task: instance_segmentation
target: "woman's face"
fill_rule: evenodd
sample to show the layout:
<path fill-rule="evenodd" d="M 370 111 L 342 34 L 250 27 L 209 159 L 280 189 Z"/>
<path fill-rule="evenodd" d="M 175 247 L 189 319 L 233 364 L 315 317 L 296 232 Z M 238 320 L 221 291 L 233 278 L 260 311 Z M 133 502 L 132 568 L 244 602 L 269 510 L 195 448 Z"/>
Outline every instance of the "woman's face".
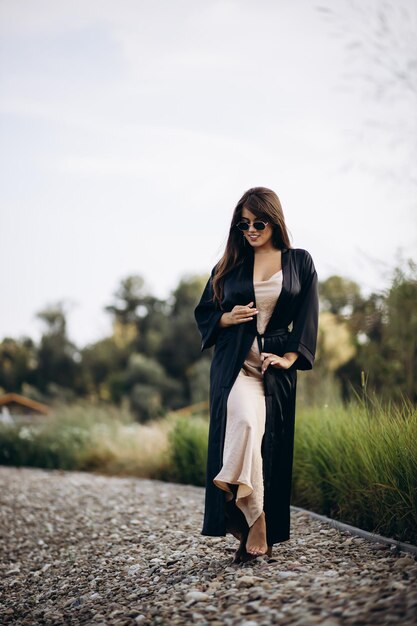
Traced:
<path fill-rule="evenodd" d="M 273 227 L 268 223 L 264 230 L 256 230 L 252 223 L 261 221 L 265 223 L 267 220 L 264 218 L 257 218 L 251 211 L 246 208 L 242 208 L 242 216 L 240 221 L 245 221 L 250 224 L 249 229 L 243 232 L 243 235 L 253 248 L 258 248 L 266 245 L 268 249 L 272 244 Z"/>

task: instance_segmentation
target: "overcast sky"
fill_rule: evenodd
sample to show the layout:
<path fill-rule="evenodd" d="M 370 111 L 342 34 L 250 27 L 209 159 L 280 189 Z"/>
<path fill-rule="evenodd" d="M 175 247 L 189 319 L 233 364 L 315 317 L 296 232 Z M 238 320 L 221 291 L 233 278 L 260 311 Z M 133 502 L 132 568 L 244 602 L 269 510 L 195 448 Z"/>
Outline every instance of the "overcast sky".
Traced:
<path fill-rule="evenodd" d="M 154 295 L 167 298 L 182 276 L 193 272 L 207 274 L 222 254 L 234 206 L 247 188 L 260 185 L 272 188 L 280 198 L 294 247 L 306 248 L 313 256 L 320 281 L 335 273 L 358 281 L 365 293 L 387 287 L 399 251 L 417 261 L 416 151 L 417 121 L 415 78 L 408 74 L 407 62 L 416 72 L 417 4 L 414 0 L 383 1 L 231 0 L 1 0 L 0 65 L 1 158 L 0 337 L 29 335 L 38 340 L 43 328 L 35 313 L 58 300 L 67 301 L 69 337 L 80 347 L 111 333 L 110 317 L 104 311 L 120 281 L 130 274 L 142 274 Z M 389 18 L 388 27 L 381 16 L 382 7 Z M 332 6 L 333 14 L 317 9 Z"/>

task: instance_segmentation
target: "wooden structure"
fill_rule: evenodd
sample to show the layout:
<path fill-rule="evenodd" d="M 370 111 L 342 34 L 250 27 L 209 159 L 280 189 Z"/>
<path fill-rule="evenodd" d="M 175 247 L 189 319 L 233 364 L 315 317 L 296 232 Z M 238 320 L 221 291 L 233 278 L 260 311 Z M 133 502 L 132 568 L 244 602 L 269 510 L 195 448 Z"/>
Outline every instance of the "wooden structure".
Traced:
<path fill-rule="evenodd" d="M 16 393 L 11 392 L 0 396 L 0 422 L 6 423 L 17 422 L 25 422 L 36 423 L 50 414 L 50 408 L 44 404 Z"/>

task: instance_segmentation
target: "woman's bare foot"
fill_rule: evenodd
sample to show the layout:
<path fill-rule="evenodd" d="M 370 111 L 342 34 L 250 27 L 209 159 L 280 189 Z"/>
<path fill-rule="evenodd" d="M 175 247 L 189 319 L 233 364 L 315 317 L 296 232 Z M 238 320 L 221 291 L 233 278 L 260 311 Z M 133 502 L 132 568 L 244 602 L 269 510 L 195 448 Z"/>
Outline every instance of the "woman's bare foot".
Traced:
<path fill-rule="evenodd" d="M 242 540 L 238 549 L 235 554 L 234 563 L 246 563 L 253 560 L 257 558 L 258 554 L 251 554 L 246 551 L 245 541 Z M 272 546 L 268 546 L 266 554 L 269 558 L 272 558 Z"/>
<path fill-rule="evenodd" d="M 266 539 L 266 528 L 265 515 L 263 511 L 261 514 L 253 524 L 250 528 L 246 544 L 246 551 L 250 554 L 258 556 L 263 554 L 267 554 L 268 550 L 268 547 Z"/>

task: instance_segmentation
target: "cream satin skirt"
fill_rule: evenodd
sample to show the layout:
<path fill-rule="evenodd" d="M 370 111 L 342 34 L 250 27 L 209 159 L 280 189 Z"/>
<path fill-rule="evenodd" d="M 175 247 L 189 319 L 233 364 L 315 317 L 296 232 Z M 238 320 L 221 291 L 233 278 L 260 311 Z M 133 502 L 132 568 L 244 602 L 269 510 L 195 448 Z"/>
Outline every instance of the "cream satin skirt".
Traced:
<path fill-rule="evenodd" d="M 250 527 L 263 511 L 264 497 L 263 472 L 261 448 L 265 426 L 266 410 L 263 381 L 261 373 L 258 377 L 248 375 L 243 368 L 239 373 L 230 391 L 227 402 L 227 417 L 223 455 L 223 465 L 221 470 L 213 480 L 214 484 L 226 492 L 226 499 L 230 500 L 234 497 L 229 484 L 238 485 L 236 500 L 236 505 L 242 510 Z M 260 360 L 258 351 L 258 368 Z"/>

